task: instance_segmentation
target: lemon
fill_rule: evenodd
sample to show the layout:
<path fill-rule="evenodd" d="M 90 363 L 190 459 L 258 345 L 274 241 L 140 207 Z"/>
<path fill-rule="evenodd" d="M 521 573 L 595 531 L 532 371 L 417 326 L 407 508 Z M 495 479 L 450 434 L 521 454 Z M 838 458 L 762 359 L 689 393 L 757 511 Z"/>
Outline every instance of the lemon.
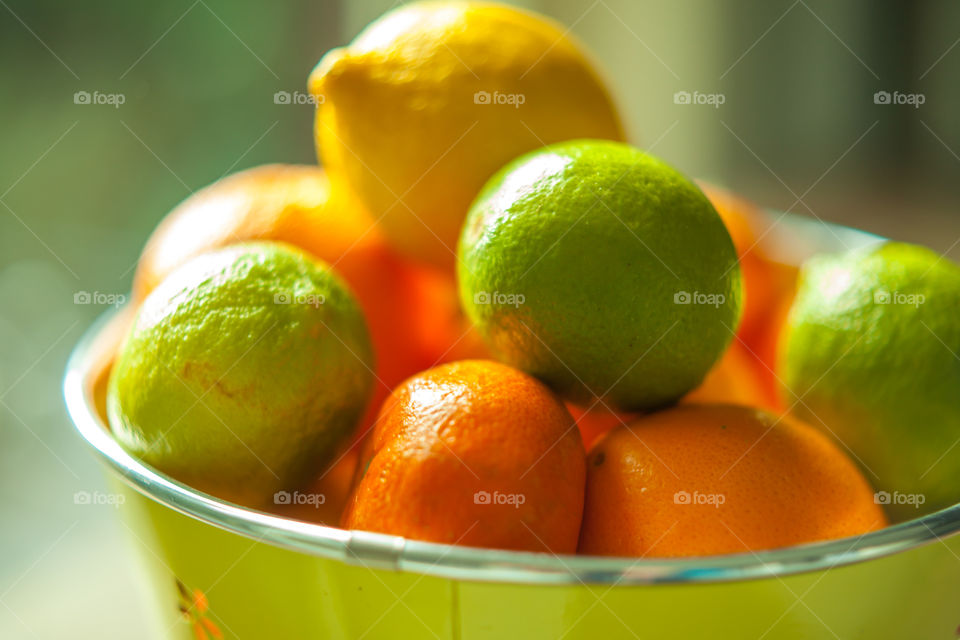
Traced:
<path fill-rule="evenodd" d="M 263 242 L 236 245 L 194 258 L 175 271 L 146 297 L 120 352 L 109 382 L 107 406 L 110 426 L 120 444 L 152 466 L 202 491 L 244 504 L 263 504 L 278 489 L 298 486 L 323 469 L 362 414 L 372 387 L 372 354 L 365 321 L 350 291 L 327 266 L 288 245 Z"/>
<path fill-rule="evenodd" d="M 879 491 L 877 499 L 900 519 L 954 504 L 960 497 L 960 284 L 960 267 L 924 247 L 889 242 L 879 247 L 812 259 L 803 267 L 798 292 L 782 337 L 780 369 L 788 391 L 785 398 L 797 413 L 812 424 L 828 430 L 856 456 Z"/>
<path fill-rule="evenodd" d="M 461 236 L 458 272 L 462 303 L 492 352 L 502 360 L 535 375 L 575 402 L 590 404 L 598 398 L 619 410 L 645 410 L 669 404 L 700 384 L 728 346 L 739 319 L 742 293 L 741 276 L 734 246 L 721 218 L 701 191 L 672 167 L 626 144 L 589 140 L 560 143 L 518 158 L 490 180 L 472 206 Z"/>
<path fill-rule="evenodd" d="M 497 4 L 462 2 L 415 2 L 391 11 L 368 26 L 350 45 L 327 53 L 309 77 L 309 89 L 318 102 L 315 131 L 319 156 L 331 172 L 342 174 L 397 247 L 412 257 L 452 268 L 458 234 L 469 205 L 485 181 L 505 163 L 523 153 L 549 143 L 584 137 L 622 140 L 625 133 L 608 91 L 582 48 L 559 24 L 533 13 Z"/>

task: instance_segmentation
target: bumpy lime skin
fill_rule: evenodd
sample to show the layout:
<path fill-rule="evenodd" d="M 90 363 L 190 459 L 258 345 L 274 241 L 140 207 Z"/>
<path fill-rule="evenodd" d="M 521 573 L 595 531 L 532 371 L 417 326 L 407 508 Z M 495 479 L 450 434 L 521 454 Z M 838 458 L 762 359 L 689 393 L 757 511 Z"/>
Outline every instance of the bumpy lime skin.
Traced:
<path fill-rule="evenodd" d="M 890 242 L 880 247 L 811 259 L 802 270 L 797 296 L 782 337 L 780 362 L 788 406 L 811 424 L 827 430 L 851 451 L 879 492 L 878 499 L 896 519 L 907 519 L 960 501 L 960 267 L 924 247 Z"/>
<path fill-rule="evenodd" d="M 729 344 L 739 321 L 742 293 L 741 273 L 732 240 L 713 206 L 694 184 L 667 164 L 626 144 L 595 140 L 579 140 L 546 147 L 512 161 L 488 182 L 472 206 L 460 238 L 458 273 L 462 303 L 492 352 L 503 361 L 539 377 L 570 400 L 587 406 L 599 401 L 616 410 L 647 410 L 670 404 L 698 385 Z"/>
<path fill-rule="evenodd" d="M 346 285 L 324 264 L 291 246 L 265 242 L 238 245 L 197 257 L 170 275 L 144 302 L 120 352 L 109 382 L 108 414 L 113 433 L 122 446 L 156 468 L 202 491 L 244 504 L 265 504 L 276 490 L 298 486 L 322 470 L 360 418 L 372 390 L 372 350 L 363 314 Z"/>

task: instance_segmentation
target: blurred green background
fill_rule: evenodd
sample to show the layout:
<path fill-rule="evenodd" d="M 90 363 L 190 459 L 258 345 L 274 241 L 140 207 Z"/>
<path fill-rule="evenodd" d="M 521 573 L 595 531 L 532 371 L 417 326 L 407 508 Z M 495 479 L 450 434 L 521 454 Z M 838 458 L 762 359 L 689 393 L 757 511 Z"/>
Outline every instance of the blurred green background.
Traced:
<path fill-rule="evenodd" d="M 195 190 L 231 172 L 268 161 L 314 162 L 310 104 L 275 104 L 274 93 L 303 91 L 307 73 L 327 48 L 347 42 L 361 27 L 395 3 L 377 0 L 262 3 L 190 0 L 157 3 L 0 0 L 0 262 L 0 613 L 0 638 L 154 638 L 139 598 L 129 539 L 107 504 L 78 504 L 78 492 L 105 491 L 97 464 L 70 429 L 60 396 L 60 381 L 69 350 L 92 320 L 127 292 L 139 250 L 164 213 Z M 960 257 L 960 117 L 960 2 L 943 0 L 908 3 L 895 0 L 722 1 L 544 0 L 518 3 L 559 18 L 592 49 L 611 79 L 635 141 L 695 176 L 718 180 L 767 206 L 865 228 Z M 922 106 L 876 103 L 877 91 L 922 95 Z M 676 103 L 676 92 L 723 95 L 719 107 Z M 86 104 L 106 96 L 123 104 Z"/>

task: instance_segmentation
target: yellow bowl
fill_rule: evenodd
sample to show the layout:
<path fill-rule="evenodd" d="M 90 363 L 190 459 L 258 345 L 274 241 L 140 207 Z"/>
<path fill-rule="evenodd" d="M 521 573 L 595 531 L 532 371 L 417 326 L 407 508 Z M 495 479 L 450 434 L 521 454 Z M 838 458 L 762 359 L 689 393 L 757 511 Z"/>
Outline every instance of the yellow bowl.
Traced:
<path fill-rule="evenodd" d="M 960 611 L 960 505 L 860 537 L 749 554 L 681 559 L 626 559 L 522 553 L 451 546 L 289 520 L 220 501 L 173 480 L 129 455 L 111 438 L 95 406 L 94 386 L 116 350 L 122 314 L 109 314 L 88 331 L 70 359 L 63 387 L 71 419 L 88 446 L 99 456 L 124 500 L 119 512 L 143 551 L 141 561 L 153 579 L 155 602 L 167 638 L 241 638 L 245 640 L 329 638 L 551 639 L 560 638 L 762 638 L 773 640 L 826 638 L 943 639 L 955 637 Z M 882 239 L 857 231 L 785 215 L 766 245 L 783 262 L 796 264 L 814 251 L 866 245 Z"/>

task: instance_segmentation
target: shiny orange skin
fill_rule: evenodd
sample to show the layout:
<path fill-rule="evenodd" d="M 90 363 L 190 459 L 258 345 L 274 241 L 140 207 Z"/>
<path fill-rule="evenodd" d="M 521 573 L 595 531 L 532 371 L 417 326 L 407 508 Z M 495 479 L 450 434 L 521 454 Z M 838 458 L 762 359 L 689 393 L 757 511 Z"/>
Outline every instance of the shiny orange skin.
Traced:
<path fill-rule="evenodd" d="M 332 265 L 351 287 L 365 313 L 376 354 L 376 373 L 378 378 L 371 410 L 371 417 L 392 388 L 407 377 L 446 359 L 481 355 L 460 310 L 454 280 L 447 273 L 406 260 L 391 248 L 373 221 L 341 182 L 332 179 L 318 166 L 274 164 L 256 167 L 228 176 L 195 193 L 174 209 L 155 230 L 142 253 L 134 281 L 134 302 L 141 300 L 171 271 L 194 255 L 233 243 L 257 239 L 284 241 L 299 246 Z"/>
<path fill-rule="evenodd" d="M 863 534 L 883 527 L 888 523 L 880 506 L 875 503 L 873 490 L 850 459 L 822 433 L 790 416 L 779 421 L 774 414 L 753 408 L 728 405 L 684 405 L 646 417 L 609 433 L 594 446 L 588 457 L 587 487 L 579 553 L 599 555 L 661 557 L 694 556 L 750 552 Z"/>
<path fill-rule="evenodd" d="M 582 511 L 585 470 L 585 452 L 574 423 L 561 401 L 541 382 L 513 368 L 492 361 L 468 360 L 443 365 L 416 375 L 398 387 L 384 405 L 368 448 L 370 456 L 343 518 L 343 527 L 393 534 L 426 541 L 501 549 L 573 553 L 576 549 Z"/>
<path fill-rule="evenodd" d="M 774 389 L 770 388 L 766 381 L 770 374 L 755 358 L 743 343 L 735 339 L 721 359 L 708 374 L 701 385 L 682 399 L 684 404 L 695 403 L 699 404 L 719 403 L 761 407 L 777 411 L 780 409 L 780 401 Z"/>

